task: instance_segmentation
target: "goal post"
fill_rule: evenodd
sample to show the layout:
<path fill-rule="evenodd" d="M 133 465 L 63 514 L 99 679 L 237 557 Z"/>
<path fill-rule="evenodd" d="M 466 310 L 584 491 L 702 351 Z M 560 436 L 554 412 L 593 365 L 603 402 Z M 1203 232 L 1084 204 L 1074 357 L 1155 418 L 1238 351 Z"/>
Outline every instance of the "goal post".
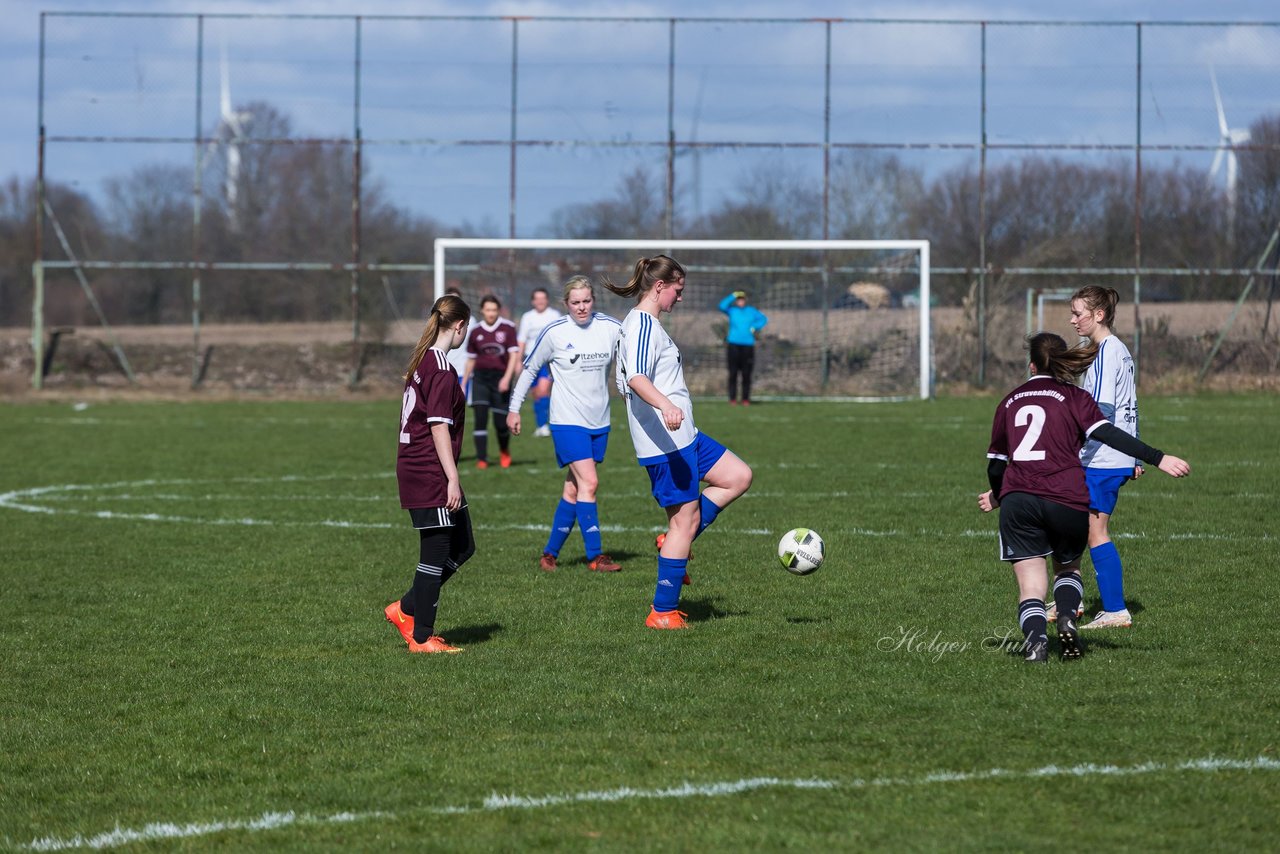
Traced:
<path fill-rule="evenodd" d="M 661 253 L 673 256 L 688 270 L 689 280 L 681 306 L 663 323 L 681 348 L 688 383 L 695 394 L 725 394 L 724 319 L 718 304 L 725 295 L 742 289 L 770 321 L 757 338 L 753 398 L 829 398 L 879 400 L 926 399 L 933 395 L 929 242 L 924 240 L 713 240 L 478 238 L 437 238 L 434 245 L 434 297 L 439 298 L 450 284 L 458 287 L 475 311 L 482 294 L 497 294 L 511 318 L 518 321 L 534 288 L 547 288 L 553 306 L 560 305 L 560 286 L 572 275 L 585 274 L 598 284 L 604 278 L 620 284 L 627 281 L 638 256 Z M 595 289 L 598 309 L 621 318 L 632 306 L 599 286 Z"/>

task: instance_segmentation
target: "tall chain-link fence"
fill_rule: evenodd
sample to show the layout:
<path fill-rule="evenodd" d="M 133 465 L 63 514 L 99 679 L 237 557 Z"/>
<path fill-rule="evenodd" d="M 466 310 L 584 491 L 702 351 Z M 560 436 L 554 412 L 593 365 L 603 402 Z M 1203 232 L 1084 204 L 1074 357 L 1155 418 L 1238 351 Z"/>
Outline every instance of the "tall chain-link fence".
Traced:
<path fill-rule="evenodd" d="M 990 386 L 1018 377 L 1027 306 L 1035 295 L 1100 283 L 1120 291 L 1118 330 L 1136 353 L 1144 386 L 1275 376 L 1280 350 L 1271 306 L 1277 283 L 1275 237 L 1280 212 L 1280 23 L 1229 24 L 558 17 L 47 13 L 41 15 L 35 288 L 0 296 L 10 327 L 30 311 L 33 382 L 152 382 L 340 385 L 394 375 L 431 299 L 431 242 L 435 236 L 665 238 L 926 239 L 933 247 L 935 377 L 940 384 Z M 893 298 L 866 311 L 893 312 L 912 297 L 906 285 L 870 274 L 835 283 L 827 309 L 858 304 L 857 287 L 886 286 Z M 1044 325 L 1067 331 L 1061 302 L 1050 302 Z M 502 295 L 517 317 L 529 298 L 512 287 Z"/>

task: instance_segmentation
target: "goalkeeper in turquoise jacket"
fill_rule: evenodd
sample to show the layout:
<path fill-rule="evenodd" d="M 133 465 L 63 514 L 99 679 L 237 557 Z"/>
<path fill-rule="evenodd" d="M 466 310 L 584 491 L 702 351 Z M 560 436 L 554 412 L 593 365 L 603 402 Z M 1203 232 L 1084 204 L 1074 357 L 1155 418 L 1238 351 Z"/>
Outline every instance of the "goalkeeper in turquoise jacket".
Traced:
<path fill-rule="evenodd" d="M 728 331 L 726 336 L 728 376 L 728 395 L 730 404 L 735 405 L 739 402 L 738 391 L 738 380 L 741 375 L 741 403 L 745 406 L 750 404 L 756 333 L 768 323 L 767 317 L 755 307 L 749 306 L 746 291 L 738 290 L 724 297 L 719 304 L 719 310 L 728 316 Z"/>

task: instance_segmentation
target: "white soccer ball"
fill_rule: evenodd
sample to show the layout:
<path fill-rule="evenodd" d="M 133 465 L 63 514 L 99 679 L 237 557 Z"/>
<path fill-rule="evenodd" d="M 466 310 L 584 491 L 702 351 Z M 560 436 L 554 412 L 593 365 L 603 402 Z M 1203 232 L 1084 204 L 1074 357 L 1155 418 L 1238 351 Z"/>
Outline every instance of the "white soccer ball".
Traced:
<path fill-rule="evenodd" d="M 825 546 L 822 537 L 815 531 L 805 528 L 796 528 L 786 533 L 781 539 L 778 545 L 778 556 L 782 565 L 787 571 L 797 575 L 807 575 L 814 572 L 822 565 L 825 555 Z"/>

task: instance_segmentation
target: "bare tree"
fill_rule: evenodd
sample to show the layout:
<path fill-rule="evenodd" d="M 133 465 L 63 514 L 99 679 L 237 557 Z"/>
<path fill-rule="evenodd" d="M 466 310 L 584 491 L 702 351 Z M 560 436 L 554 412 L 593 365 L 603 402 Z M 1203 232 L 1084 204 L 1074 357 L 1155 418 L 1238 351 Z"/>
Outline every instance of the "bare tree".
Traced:
<path fill-rule="evenodd" d="M 614 197 L 599 201 L 569 205 L 553 212 L 550 225 L 552 233 L 565 237 L 582 239 L 611 238 L 622 236 L 641 238 L 658 238 L 663 236 L 665 208 L 663 187 L 645 167 L 637 167 L 621 178 Z"/>

